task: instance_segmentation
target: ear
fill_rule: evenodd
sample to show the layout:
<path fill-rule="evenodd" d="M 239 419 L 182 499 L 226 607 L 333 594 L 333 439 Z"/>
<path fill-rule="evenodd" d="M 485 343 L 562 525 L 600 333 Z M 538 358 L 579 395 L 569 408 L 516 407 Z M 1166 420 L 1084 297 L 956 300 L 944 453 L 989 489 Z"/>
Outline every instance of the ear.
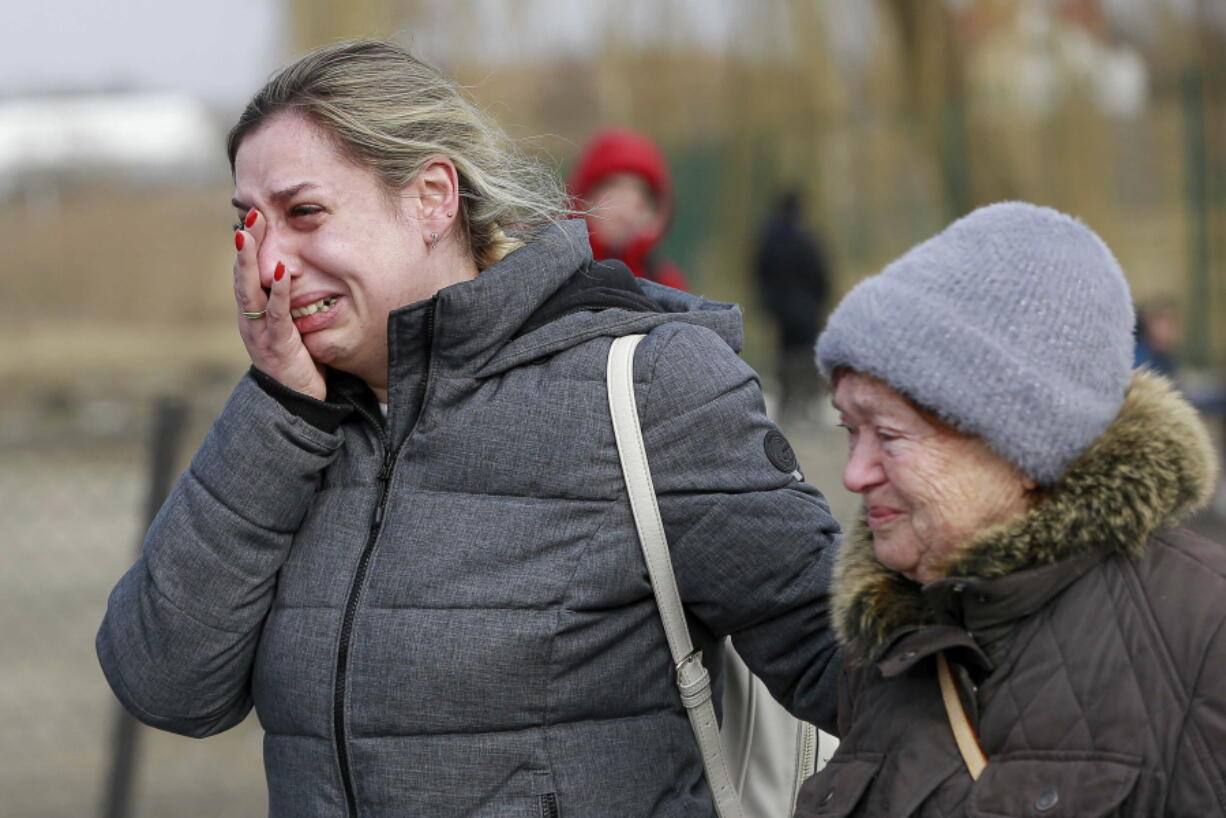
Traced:
<path fill-rule="evenodd" d="M 406 187 L 406 209 L 420 225 L 423 238 L 428 244 L 431 233 L 438 235 L 434 245 L 445 237 L 455 222 L 459 211 L 459 185 L 458 172 L 453 162 L 445 156 L 436 155 L 426 162 Z"/>

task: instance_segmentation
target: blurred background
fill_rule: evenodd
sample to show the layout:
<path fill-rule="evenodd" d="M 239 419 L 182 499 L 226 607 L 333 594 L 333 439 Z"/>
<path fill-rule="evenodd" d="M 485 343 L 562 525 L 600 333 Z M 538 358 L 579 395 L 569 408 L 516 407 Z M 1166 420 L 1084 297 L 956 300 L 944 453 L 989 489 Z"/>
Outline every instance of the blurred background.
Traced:
<path fill-rule="evenodd" d="M 7 312 L 0 329 L 0 668 L 0 816 L 247 816 L 266 811 L 259 733 L 254 717 L 223 736 L 197 741 L 123 727 L 93 654 L 93 637 L 110 588 L 133 559 L 159 486 L 181 469 L 246 364 L 231 291 L 231 191 L 222 138 L 247 99 L 277 66 L 317 45 L 352 36 L 391 37 L 461 81 L 510 133 L 565 177 L 586 139 L 602 125 L 631 125 L 659 142 L 674 178 L 677 210 L 663 247 L 700 294 L 745 305 L 746 359 L 762 371 L 769 397 L 777 392 L 773 316 L 760 305 L 752 258 L 769 206 L 783 189 L 798 189 L 807 200 L 806 223 L 825 251 L 833 302 L 855 282 L 976 205 L 1013 197 L 1050 205 L 1081 217 L 1114 248 L 1140 304 L 1164 315 L 1161 337 L 1180 383 L 1205 411 L 1220 445 L 1226 344 L 1226 0 L 349 0 L 214 0 L 210 2 L 43 0 L 6 6 L 0 39 L 0 289 Z M 808 475 L 847 520 L 855 505 L 838 484 L 844 444 L 817 410 L 785 422 Z M 1222 540 L 1226 502 L 1194 524 Z"/>

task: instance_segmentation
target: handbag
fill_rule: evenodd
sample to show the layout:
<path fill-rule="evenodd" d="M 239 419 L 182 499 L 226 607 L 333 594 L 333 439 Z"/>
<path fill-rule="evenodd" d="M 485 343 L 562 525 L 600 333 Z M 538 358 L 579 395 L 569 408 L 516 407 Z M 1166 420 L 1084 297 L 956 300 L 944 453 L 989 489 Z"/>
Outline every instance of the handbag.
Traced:
<path fill-rule="evenodd" d="M 609 351 L 607 378 L 608 398 L 621 463 L 636 527 L 676 672 L 675 680 L 696 738 L 719 818 L 784 818 L 793 814 L 800 784 L 817 770 L 819 753 L 827 759 L 834 749 L 826 744 L 835 740 L 790 714 L 770 696 L 763 682 L 753 675 L 726 639 L 722 668 L 724 683 L 722 730 L 716 722 L 709 677 L 700 652 L 694 650 L 678 591 L 644 446 L 633 389 L 633 353 L 643 335 L 629 335 L 615 339 Z"/>

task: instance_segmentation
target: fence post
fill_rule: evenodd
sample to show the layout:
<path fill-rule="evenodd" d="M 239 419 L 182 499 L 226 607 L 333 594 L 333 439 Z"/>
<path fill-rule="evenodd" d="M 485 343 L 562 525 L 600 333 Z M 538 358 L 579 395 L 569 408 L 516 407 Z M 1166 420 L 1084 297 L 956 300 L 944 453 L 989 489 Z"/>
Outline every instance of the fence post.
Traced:
<path fill-rule="evenodd" d="M 168 494 L 175 475 L 175 468 L 186 424 L 187 407 L 180 399 L 161 396 L 153 405 L 153 424 L 150 445 L 149 477 L 142 534 L 156 515 Z M 113 752 L 101 814 L 104 818 L 128 818 L 132 813 L 132 795 L 139 735 L 139 723 L 120 705 L 115 719 L 112 741 Z M 136 550 L 139 555 L 142 543 L 138 541 Z"/>

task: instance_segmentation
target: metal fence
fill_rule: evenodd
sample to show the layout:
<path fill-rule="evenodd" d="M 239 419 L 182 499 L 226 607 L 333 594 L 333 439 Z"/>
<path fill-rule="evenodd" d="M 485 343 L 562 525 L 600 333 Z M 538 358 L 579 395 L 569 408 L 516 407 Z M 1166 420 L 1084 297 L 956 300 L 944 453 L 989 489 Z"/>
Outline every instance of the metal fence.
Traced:
<path fill-rule="evenodd" d="M 95 657 L 94 638 L 111 588 L 134 559 L 148 517 L 217 408 L 215 398 L 198 404 L 71 400 L 43 394 L 0 416 L 0 519 L 5 541 L 0 553 L 0 615 L 4 636 L 0 641 L 0 711 L 4 725 L 0 737 L 0 818 L 74 818 L 78 816 L 254 816 L 266 813 L 266 796 L 260 757 L 261 733 L 254 719 L 225 734 L 203 742 L 154 731 L 123 720 Z"/>

